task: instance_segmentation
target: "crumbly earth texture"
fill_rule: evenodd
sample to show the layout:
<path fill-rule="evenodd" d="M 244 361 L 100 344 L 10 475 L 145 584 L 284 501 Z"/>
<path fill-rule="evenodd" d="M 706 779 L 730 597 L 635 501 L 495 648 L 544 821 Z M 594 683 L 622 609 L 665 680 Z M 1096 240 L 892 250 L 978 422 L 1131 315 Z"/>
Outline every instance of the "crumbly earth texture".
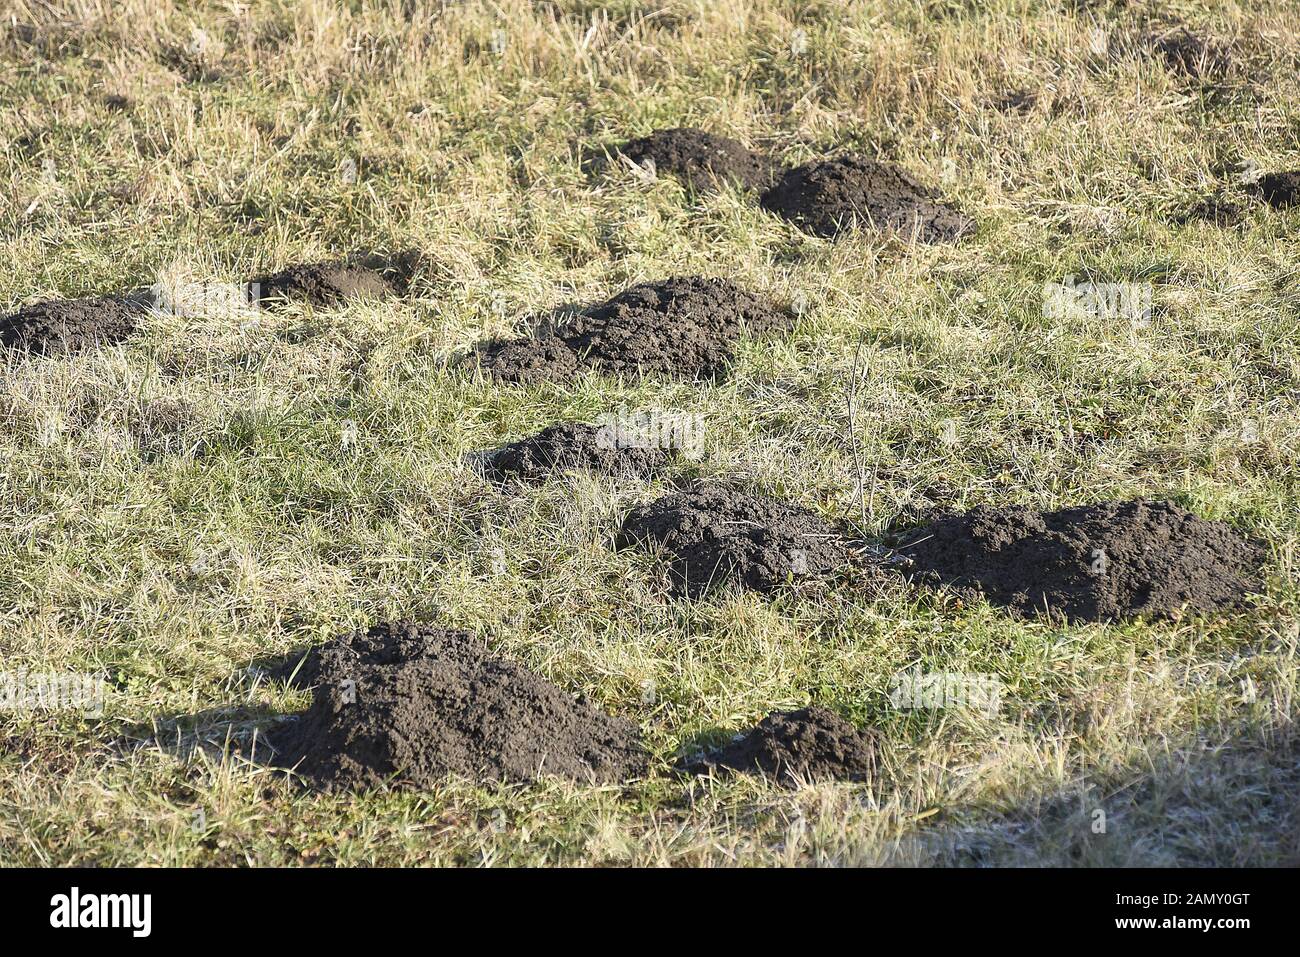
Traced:
<path fill-rule="evenodd" d="M 657 175 L 671 174 L 699 192 L 714 190 L 720 182 L 729 182 L 751 190 L 759 190 L 771 185 L 775 166 L 767 156 L 746 147 L 737 140 L 688 127 L 658 130 L 620 146 L 617 151 L 642 167 L 652 164 Z"/>
<path fill-rule="evenodd" d="M 633 286 L 612 299 L 585 310 L 558 329 L 529 339 L 487 341 L 472 355 L 490 375 L 501 380 L 525 384 L 543 381 L 566 381 L 586 368 L 610 376 L 638 377 L 644 375 L 705 379 L 721 376 L 731 362 L 736 341 L 745 334 L 757 335 L 790 327 L 791 313 L 722 279 L 692 276 Z"/>
<path fill-rule="evenodd" d="M 1150 35 L 1147 40 L 1154 52 L 1163 59 L 1168 69 L 1192 78 L 1213 77 L 1223 76 L 1231 66 L 1231 58 L 1227 49 L 1220 44 L 1204 39 L 1183 26 L 1162 33 Z"/>
<path fill-rule="evenodd" d="M 913 237 L 926 244 L 954 241 L 973 229 L 973 220 L 939 199 L 934 191 L 920 184 L 901 169 L 860 156 L 851 156 L 815 161 L 791 169 L 761 198 L 764 207 L 805 231 L 819 237 L 832 238 L 852 228 L 868 226 L 909 239 Z"/>
<path fill-rule="evenodd" d="M 683 773 L 701 775 L 716 772 L 735 772 L 765 775 L 786 786 L 808 781 L 838 780 L 843 781 L 864 781 L 870 776 L 876 765 L 876 745 L 873 735 L 823 707 L 812 706 L 804 709 L 769 714 L 755 727 L 721 748 L 681 760 L 677 766 Z"/>
<path fill-rule="evenodd" d="M 706 594 L 711 588 L 733 583 L 764 592 L 795 581 L 830 573 L 848 564 L 852 552 L 846 539 L 825 520 L 797 506 L 724 486 L 702 485 L 632 509 L 615 539 L 618 547 L 658 545 L 670 555 L 670 577 L 674 593 L 696 597 Z"/>
<path fill-rule="evenodd" d="M 314 687 L 312 704 L 306 712 L 285 722 L 268 736 L 278 766 L 291 768 L 313 786 L 328 790 L 377 788 L 386 785 L 426 789 L 451 774 L 477 781 L 529 782 L 550 775 L 587 783 L 620 783 L 641 775 L 647 764 L 638 729 L 630 722 L 607 715 L 519 665 L 490 654 L 483 644 L 468 633 L 409 623 L 387 624 L 337 638 L 305 663 L 306 678 Z"/>
<path fill-rule="evenodd" d="M 333 306 L 348 300 L 376 300 L 389 298 L 397 294 L 396 287 L 377 270 L 368 266 L 341 261 L 292 265 L 279 272 L 252 280 L 255 298 L 263 305 L 291 302 L 303 302 L 322 307 Z"/>
<path fill-rule="evenodd" d="M 0 320 L 0 341 L 6 348 L 24 350 L 41 356 L 80 352 L 97 346 L 123 341 L 136 331 L 140 316 L 148 309 L 149 301 L 143 294 L 67 300 L 44 301 L 27 306 Z"/>
<path fill-rule="evenodd" d="M 1256 188 L 1259 196 L 1275 209 L 1288 209 L 1300 204 L 1300 170 L 1266 173 L 1258 182 Z"/>
<path fill-rule="evenodd" d="M 911 561 L 912 574 L 918 579 L 981 595 L 1018 613 L 1058 615 L 1072 621 L 1112 621 L 1137 616 L 1168 618 L 1182 612 L 1207 613 L 1235 606 L 1259 588 L 1263 547 L 1227 523 L 1203 519 L 1169 502 L 1134 500 L 1040 512 L 1026 507 L 992 508 L 980 506 L 963 515 L 949 516 L 910 534 L 898 552 Z"/>
<path fill-rule="evenodd" d="M 72 708 L 0 709 L 0 860 L 15 867 L 122 867 L 1273 866 L 1300 863 L 1300 418 L 1297 207 L 1277 212 L 1247 185 L 1260 174 L 1300 169 L 1300 1 L 835 2 L 831 0 L 200 3 L 9 3 L 0 16 L 0 135 L 8 189 L 0 234 L 0 317 L 39 300 L 116 294 L 154 285 L 177 301 L 174 316 L 151 308 L 127 341 L 53 359 L 1 350 L 0 676 L 105 676 L 103 718 Z M 626 512 L 704 475 L 794 502 L 871 540 L 980 503 L 1054 508 L 1161 497 L 1268 539 L 1267 591 L 1241 614 L 1065 627 L 913 585 L 882 562 L 783 591 L 667 601 L 667 557 L 611 547 Z M 499 654 L 643 727 L 653 770 L 633 787 L 447 785 L 410 794 L 313 792 L 245 758 L 282 716 L 307 711 L 312 696 L 242 666 L 324 644 L 343 627 L 409 618 L 468 628 Z M 719 276 L 770 301 L 799 304 L 796 331 L 741 341 L 722 382 L 611 378 L 577 362 L 559 385 L 514 386 L 460 361 L 488 336 L 518 338 L 647 280 Z M 961 243 L 917 246 L 864 230 L 832 243 L 801 232 L 736 187 L 705 195 L 668 181 L 648 188 L 613 148 L 656 129 L 686 125 L 724 134 L 794 165 L 853 152 L 900 165 L 979 224 Z M 651 481 L 566 479 L 499 492 L 466 459 L 550 426 L 627 407 L 702 414 L 709 461 L 673 463 Z M 868 783 L 800 793 L 748 774 L 715 778 L 691 795 L 666 771 L 709 728 L 711 749 L 770 714 L 818 703 L 879 736 L 879 767 Z M 409 247 L 427 255 L 410 294 L 326 310 L 295 303 L 252 324 L 229 287 L 287 267 Z M 894 712 L 890 678 L 918 673 L 999 676 L 1003 707 Z M 1069 278 L 1152 283 L 1152 316 L 1043 315 L 1043 288 Z M 1175 18 L 1234 57 L 1223 83 L 1177 74 L 1141 40 Z M 1169 219 L 1215 191 L 1245 211 L 1232 229 Z M 1104 798 L 1109 833 L 1095 835 L 1084 795 Z"/>
<path fill-rule="evenodd" d="M 1246 212 L 1241 204 L 1219 192 L 1199 198 L 1173 213 L 1171 220 L 1175 225 L 1186 225 L 1198 223 L 1206 223 L 1218 226 L 1232 226 L 1241 222 Z"/>
<path fill-rule="evenodd" d="M 628 438 L 611 426 L 599 426 L 582 423 L 560 423 L 549 427 L 534 435 L 506 445 L 484 456 L 484 473 L 495 481 L 516 480 L 527 483 L 539 483 L 558 473 L 579 470 L 626 478 L 647 478 L 672 460 L 672 450 L 645 444 L 627 444 Z"/>

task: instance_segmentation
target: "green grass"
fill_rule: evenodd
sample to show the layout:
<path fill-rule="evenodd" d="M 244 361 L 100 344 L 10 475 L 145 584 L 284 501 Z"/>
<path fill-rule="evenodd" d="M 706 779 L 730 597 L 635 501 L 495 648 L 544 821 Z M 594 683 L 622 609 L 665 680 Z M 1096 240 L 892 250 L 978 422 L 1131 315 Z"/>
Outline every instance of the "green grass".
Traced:
<path fill-rule="evenodd" d="M 18 2 L 0 32 L 1 304 L 191 281 L 241 281 L 267 268 L 364 249 L 422 247 L 431 259 L 426 279 L 407 300 L 331 310 L 155 316 L 131 343 L 73 359 L 9 359 L 0 373 L 0 650 L 6 670 L 105 672 L 113 685 L 104 716 L 0 713 L 0 862 L 8 864 L 852 864 L 856 863 L 1271 864 L 1300 860 L 1296 812 L 1300 347 L 1295 215 L 1252 204 L 1241 227 L 1170 226 L 1170 212 L 1213 189 L 1222 170 L 1300 167 L 1297 5 L 1163 3 L 1155 9 L 1231 46 L 1236 66 L 1221 89 L 1178 76 L 1138 50 L 1138 5 L 754 0 L 630 2 L 123 4 Z M 879 532 L 928 508 L 1018 503 L 1050 507 L 1151 494 L 1239 524 L 1271 542 L 1268 592 L 1249 615 L 1231 622 L 1055 626 L 892 586 L 879 593 L 816 586 L 790 595 L 668 602 L 655 560 L 608 547 L 622 513 L 659 487 L 580 476 L 507 497 L 475 478 L 465 453 L 623 405 L 702 412 L 708 456 L 680 473 L 727 478 Z M 250 662 L 364 624 L 409 615 L 471 628 L 555 682 L 643 725 L 656 759 L 650 778 L 626 791 L 559 784 L 335 797 L 304 793 L 238 757 L 238 744 L 304 698 L 248 675 Z M 633 282 L 694 271 L 811 305 L 789 338 L 745 346 L 733 377 L 718 385 L 588 379 L 569 387 L 503 388 L 448 367 L 463 349 L 558 304 L 606 297 Z M 834 244 L 803 237 L 734 191 L 694 197 L 672 182 L 583 174 L 585 151 L 678 123 L 700 125 L 774 151 L 788 164 L 850 148 L 889 158 L 939 187 L 979 221 L 979 234 L 955 247 L 913 248 L 860 233 Z M 783 790 L 749 778 L 689 785 L 668 773 L 679 749 L 815 700 L 880 729 L 883 767 L 871 783 Z M 1042 286 L 1072 273 L 1157 281 L 1151 327 L 1091 318 L 1044 319 Z M 892 675 L 913 668 L 997 674 L 1008 695 L 1000 714 L 895 711 L 885 699 Z M 994 106 L 1017 89 L 1040 97 L 1023 115 Z"/>

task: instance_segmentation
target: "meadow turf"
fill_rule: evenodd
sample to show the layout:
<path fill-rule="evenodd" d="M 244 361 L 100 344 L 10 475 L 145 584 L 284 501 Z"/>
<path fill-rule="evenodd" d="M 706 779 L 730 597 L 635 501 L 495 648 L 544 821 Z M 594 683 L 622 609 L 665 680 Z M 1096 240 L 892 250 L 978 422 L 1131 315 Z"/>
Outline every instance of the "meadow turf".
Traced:
<path fill-rule="evenodd" d="M 1300 168 L 1300 4 L 751 0 L 212 3 L 5 0 L 0 6 L 0 313 L 34 301 L 159 287 L 171 302 L 127 342 L 64 358 L 6 354 L 0 374 L 0 649 L 4 671 L 103 673 L 110 687 L 103 714 L 0 712 L 0 864 L 585 864 L 1275 864 L 1300 862 L 1297 544 L 1300 540 L 1300 211 L 1277 212 L 1249 195 L 1258 171 Z M 1266 591 L 1245 614 L 1212 620 L 1062 625 L 889 582 L 875 589 L 808 583 L 779 594 L 670 600 L 661 560 L 610 546 L 624 513 L 697 475 L 792 501 L 872 539 L 936 510 L 1014 504 L 1052 508 L 1146 495 L 1229 521 L 1269 542 Z M 470 629 L 556 684 L 644 727 L 652 773 L 630 787 L 485 786 L 458 779 L 431 791 L 322 796 L 244 758 L 254 736 L 308 700 L 249 665 L 354 628 L 403 617 Z M 793 334 L 744 343 L 729 377 L 715 383 L 585 377 L 569 385 L 505 386 L 454 364 L 479 339 L 516 333 L 553 307 L 605 299 L 633 283 L 688 273 L 723 277 L 800 310 Z M 853 150 L 901 165 L 975 219 L 979 231 L 956 244 L 925 246 L 858 231 L 831 242 L 802 234 L 733 187 L 702 194 L 619 167 L 591 170 L 591 155 L 658 127 L 699 126 L 771 152 L 785 166 Z M 646 483 L 579 474 L 504 493 L 473 471 L 470 453 L 626 406 L 700 414 L 706 454 Z M 670 773 L 676 756 L 812 702 L 876 729 L 882 751 L 872 781 L 787 789 L 751 776 L 688 782 Z M 426 262 L 407 296 L 379 302 L 260 311 L 213 300 L 212 290 L 297 262 L 415 247 Z M 995 675 L 1005 691 L 1000 710 L 898 710 L 887 695 L 902 670 Z M 1153 284 L 1151 322 L 1044 312 L 1044 286 L 1074 275 Z M 1150 38 L 1179 23 L 1228 50 L 1227 70 L 1195 74 L 1154 53 Z M 1239 223 L 1179 222 L 1180 212 L 1216 192 L 1243 210 Z"/>

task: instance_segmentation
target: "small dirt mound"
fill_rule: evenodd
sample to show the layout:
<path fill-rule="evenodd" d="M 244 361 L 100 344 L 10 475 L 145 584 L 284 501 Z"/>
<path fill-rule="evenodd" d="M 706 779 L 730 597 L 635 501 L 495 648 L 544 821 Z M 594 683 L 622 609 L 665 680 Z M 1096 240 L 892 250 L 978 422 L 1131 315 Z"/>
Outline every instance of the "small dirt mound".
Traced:
<path fill-rule="evenodd" d="M 774 165 L 766 156 L 751 150 L 738 141 L 698 129 L 682 127 L 657 130 L 647 136 L 633 140 L 619 147 L 618 152 L 644 168 L 651 166 L 656 174 L 671 174 L 695 190 L 703 192 L 715 189 L 720 182 L 730 182 L 751 190 L 764 189 L 771 185 L 774 177 Z"/>
<path fill-rule="evenodd" d="M 848 156 L 830 160 L 814 161 L 788 171 L 775 186 L 763 195 L 761 205 L 812 235 L 830 239 L 851 228 L 868 226 L 903 237 L 927 243 L 953 242 L 973 229 L 973 220 L 938 199 L 936 192 L 918 183 L 901 169 L 858 156 Z"/>
<path fill-rule="evenodd" d="M 279 659 L 268 670 L 268 676 L 302 690 L 313 690 L 323 682 L 336 681 L 359 665 L 386 665 L 435 656 L 440 653 L 451 654 L 466 646 L 486 652 L 486 646 L 464 632 L 447 630 L 408 622 L 378 624 L 370 628 L 343 635 L 331 641 Z"/>
<path fill-rule="evenodd" d="M 701 775 L 722 771 L 765 775 L 785 785 L 824 780 L 859 781 L 868 780 L 876 766 L 877 745 L 874 736 L 823 707 L 813 706 L 805 709 L 770 714 L 754 728 L 727 745 L 712 752 L 680 761 L 678 767 L 683 773 Z"/>
<path fill-rule="evenodd" d="M 39 355 L 56 355 L 84 351 L 94 347 L 123 341 L 136 331 L 141 316 L 150 306 L 150 298 L 141 292 L 127 296 L 115 296 L 70 300 L 53 300 L 31 304 L 0 320 L 0 341 L 6 348 L 22 350 Z"/>
<path fill-rule="evenodd" d="M 252 279 L 253 298 L 261 305 L 267 306 L 291 302 L 304 302 L 321 307 L 333 306 L 348 300 L 376 300 L 396 296 L 396 290 L 377 270 L 340 261 L 320 263 L 292 265 L 277 273 Z"/>
<path fill-rule="evenodd" d="M 1238 224 L 1246 217 L 1242 205 L 1221 194 L 1216 193 L 1198 199 L 1172 214 L 1171 219 L 1175 225 L 1182 226 L 1197 223 L 1206 223 L 1218 226 L 1233 226 Z"/>
<path fill-rule="evenodd" d="M 1167 68 L 1172 71 L 1193 78 L 1224 76 L 1231 66 L 1231 54 L 1223 45 L 1205 40 L 1181 26 L 1169 32 L 1149 35 L 1146 39 L 1146 43 L 1153 53 L 1162 58 Z"/>
<path fill-rule="evenodd" d="M 294 769 L 310 783 L 327 790 L 375 788 L 387 784 L 425 789 L 453 773 L 473 780 L 528 782 L 549 774 L 585 783 L 620 782 L 642 775 L 648 761 L 635 725 L 610 716 L 516 664 L 491 655 L 483 644 L 468 633 L 402 622 L 339 637 L 302 661 L 298 681 L 315 687 L 311 708 L 268 735 L 277 766 Z"/>
<path fill-rule="evenodd" d="M 581 423 L 563 423 L 551 426 L 532 436 L 504 446 L 487 454 L 483 462 L 484 473 L 492 481 L 503 482 L 513 479 L 524 483 L 539 484 L 557 473 L 571 471 L 585 471 L 625 478 L 648 478 L 672 460 L 671 450 L 660 448 L 621 445 L 610 428 Z"/>
<path fill-rule="evenodd" d="M 616 538 L 616 547 L 661 545 L 671 556 L 670 573 L 674 592 L 697 598 L 715 586 L 731 583 L 766 592 L 793 581 L 827 574 L 846 565 L 852 552 L 847 542 L 827 521 L 797 506 L 723 486 L 704 485 L 665 497 L 631 510 Z"/>
<path fill-rule="evenodd" d="M 1004 113 L 1026 114 L 1032 111 L 1038 102 L 1040 96 L 1033 91 L 1022 89 L 1017 89 L 1008 92 L 993 100 L 991 105 L 997 110 Z"/>
<path fill-rule="evenodd" d="M 1172 503 L 1139 500 L 1040 512 L 1026 507 L 992 508 L 980 506 L 967 514 L 945 517 L 910 535 L 897 552 L 912 562 L 912 574 L 923 583 L 942 584 L 1007 607 L 1022 615 L 1048 614 L 1074 621 L 1109 621 L 1138 616 L 1166 619 L 1185 609 L 1199 614 L 1236 606 L 1248 594 L 1259 589 L 1263 547 L 1224 522 L 1206 521 Z"/>
<path fill-rule="evenodd" d="M 501 380 L 525 384 L 566 381 L 586 369 L 613 376 L 657 375 L 701 379 L 719 377 L 731 362 L 736 341 L 745 333 L 758 334 L 789 327 L 794 319 L 790 312 L 762 300 L 725 280 L 702 277 L 676 277 L 660 283 L 645 283 L 630 288 L 609 301 L 585 309 L 557 330 L 522 340 L 495 340 L 482 344 L 472 355 L 486 372 Z"/>
<path fill-rule="evenodd" d="M 1264 174 L 1257 182 L 1254 188 L 1256 195 L 1274 208 L 1279 210 L 1292 208 L 1300 203 L 1300 170 Z"/>

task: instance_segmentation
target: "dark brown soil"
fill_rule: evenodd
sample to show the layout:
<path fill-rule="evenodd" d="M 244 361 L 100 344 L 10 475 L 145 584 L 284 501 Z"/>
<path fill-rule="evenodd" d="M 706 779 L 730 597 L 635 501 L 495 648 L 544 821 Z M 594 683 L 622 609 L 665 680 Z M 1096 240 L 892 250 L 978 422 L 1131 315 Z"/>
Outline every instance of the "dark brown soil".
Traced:
<path fill-rule="evenodd" d="M 786 785 L 823 780 L 862 781 L 868 779 L 875 768 L 877 747 L 874 736 L 824 708 L 814 706 L 790 712 L 776 712 L 767 716 L 756 727 L 716 751 L 679 761 L 678 769 L 687 774 L 706 775 L 712 772 L 735 772 L 761 774 Z"/>
<path fill-rule="evenodd" d="M 973 220 L 937 198 L 937 192 L 921 185 L 899 168 L 858 156 L 847 156 L 811 162 L 788 171 L 762 198 L 763 206 L 806 232 L 824 238 L 832 238 L 849 229 L 866 225 L 908 239 L 928 243 L 953 242 L 973 229 Z"/>
<path fill-rule="evenodd" d="M 644 137 L 635 139 L 619 147 L 620 153 L 643 167 L 651 163 L 657 175 L 671 174 L 696 191 L 711 191 L 721 182 L 729 182 L 751 190 L 766 189 L 774 180 L 774 166 L 771 160 L 762 154 L 751 150 L 738 141 L 694 128 L 659 129 Z"/>
<path fill-rule="evenodd" d="M 1275 209 L 1287 209 L 1300 204 L 1300 170 L 1269 173 L 1260 178 L 1255 188 L 1257 195 Z"/>
<path fill-rule="evenodd" d="M 530 782 L 548 774 L 586 783 L 620 782 L 643 775 L 647 760 L 638 729 L 630 722 L 609 716 L 518 665 L 490 654 L 484 644 L 467 633 L 402 622 L 341 636 L 306 658 L 299 680 L 314 686 L 312 707 L 269 734 L 277 766 L 291 768 L 312 784 L 326 790 L 373 788 L 388 785 L 426 789 L 451 774 L 477 781 Z"/>
<path fill-rule="evenodd" d="M 1026 114 L 1032 111 L 1038 101 L 1038 94 L 1030 90 L 1017 89 L 1009 92 L 996 99 L 993 103 L 994 108 L 1001 112 L 1008 113 Z"/>
<path fill-rule="evenodd" d="M 1155 54 L 1162 58 L 1169 70 L 1193 78 L 1211 78 L 1223 76 L 1231 66 L 1231 57 L 1228 49 L 1220 44 L 1208 41 L 1198 36 L 1182 25 L 1170 31 L 1147 37 L 1147 42 Z"/>
<path fill-rule="evenodd" d="M 700 597 L 714 587 L 733 583 L 765 592 L 794 581 L 830 573 L 846 566 L 852 551 L 846 539 L 821 518 L 797 506 L 723 486 L 702 485 L 635 508 L 629 513 L 616 539 L 616 547 L 662 546 L 671 557 L 669 569 L 674 593 Z"/>
<path fill-rule="evenodd" d="M 527 384 L 545 381 L 567 381 L 586 369 L 612 376 L 636 377 L 650 375 L 705 379 L 721 376 L 731 362 L 736 341 L 746 333 L 755 335 L 788 328 L 793 320 L 791 313 L 759 298 L 725 280 L 702 277 L 676 277 L 663 282 L 635 285 L 606 302 L 587 308 L 559 328 L 528 339 L 487 341 L 470 356 L 487 372 L 499 380 Z"/>
<path fill-rule="evenodd" d="M 333 306 L 348 300 L 376 300 L 396 296 L 396 290 L 377 270 L 341 262 L 290 265 L 279 273 L 258 277 L 252 280 L 254 300 L 265 306 L 288 302 L 303 302 L 322 307 Z"/>
<path fill-rule="evenodd" d="M 1111 621 L 1137 616 L 1167 619 L 1183 612 L 1206 613 L 1233 607 L 1261 587 L 1262 546 L 1224 522 L 1206 521 L 1169 502 L 1137 500 L 1041 512 L 1025 507 L 993 508 L 979 507 L 964 515 L 947 516 L 909 535 L 898 553 L 911 561 L 911 574 L 923 583 L 941 584 L 1003 606 L 1023 615 L 1043 614 L 1075 621 Z"/>
<path fill-rule="evenodd" d="M 46 301 L 23 307 L 19 311 L 0 320 L 0 341 L 6 348 L 23 350 L 40 355 L 56 355 L 83 351 L 94 347 L 123 341 L 136 331 L 140 317 L 150 307 L 150 300 L 145 293 L 87 299 Z"/>
<path fill-rule="evenodd" d="M 1173 222 L 1177 225 L 1186 225 L 1199 222 L 1209 223 L 1219 226 L 1232 226 L 1241 222 L 1245 216 L 1245 210 L 1242 205 L 1220 194 L 1212 194 L 1194 202 L 1173 215 Z"/>
<path fill-rule="evenodd" d="M 504 482 L 511 479 L 530 484 L 540 483 L 557 473 L 581 470 L 625 478 L 648 478 L 672 460 L 671 450 L 658 448 L 619 447 L 607 428 L 582 423 L 563 423 L 548 427 L 537 434 L 494 450 L 484 458 L 484 473 L 493 481 Z"/>

